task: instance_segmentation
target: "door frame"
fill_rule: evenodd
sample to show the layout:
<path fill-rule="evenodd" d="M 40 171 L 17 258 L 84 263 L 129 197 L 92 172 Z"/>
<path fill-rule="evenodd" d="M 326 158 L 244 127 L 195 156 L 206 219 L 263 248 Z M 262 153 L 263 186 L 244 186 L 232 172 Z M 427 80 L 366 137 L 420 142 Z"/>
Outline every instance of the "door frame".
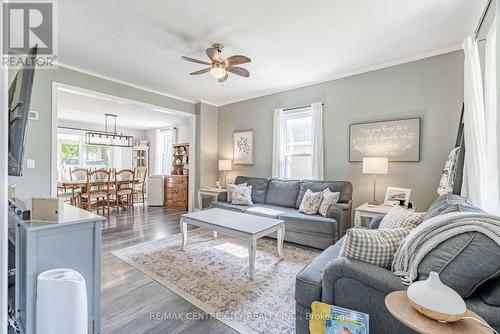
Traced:
<path fill-rule="evenodd" d="M 64 88 L 78 91 L 98 97 L 110 98 L 122 101 L 143 104 L 144 106 L 168 110 L 182 115 L 188 117 L 190 130 L 189 141 L 190 152 L 196 152 L 196 115 L 191 113 L 167 108 L 166 107 L 134 100 L 118 96 L 100 92 L 60 82 L 54 81 L 52 83 L 52 88 L 51 135 L 51 196 L 57 196 L 57 130 L 58 126 L 57 99 L 57 92 L 59 88 Z M 193 212 L 196 195 L 195 197 L 195 177 L 194 177 L 196 169 L 195 155 L 193 155 L 189 162 L 189 187 L 188 210 Z M 149 155 L 154 154 L 154 152 L 150 152 Z"/>

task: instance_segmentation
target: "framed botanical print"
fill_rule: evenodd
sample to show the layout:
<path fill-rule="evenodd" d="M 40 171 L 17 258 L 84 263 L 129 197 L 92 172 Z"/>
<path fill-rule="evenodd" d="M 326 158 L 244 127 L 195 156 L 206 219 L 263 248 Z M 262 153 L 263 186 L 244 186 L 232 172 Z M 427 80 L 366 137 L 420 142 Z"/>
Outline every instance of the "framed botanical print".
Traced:
<path fill-rule="evenodd" d="M 254 133 L 253 128 L 249 130 L 245 130 L 237 131 L 233 132 L 233 164 L 253 165 L 254 145 Z"/>

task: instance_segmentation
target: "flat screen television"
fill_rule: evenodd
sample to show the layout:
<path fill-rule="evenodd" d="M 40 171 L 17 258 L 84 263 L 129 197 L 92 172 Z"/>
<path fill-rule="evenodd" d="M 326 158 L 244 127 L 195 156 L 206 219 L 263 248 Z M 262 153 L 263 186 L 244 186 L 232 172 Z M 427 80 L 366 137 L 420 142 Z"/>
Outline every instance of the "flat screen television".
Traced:
<path fill-rule="evenodd" d="M 23 162 L 26 140 L 26 136 L 30 107 L 31 97 L 36 61 L 26 61 L 24 66 L 18 71 L 9 88 L 9 102 L 8 100 L 9 116 L 8 163 L 8 174 L 11 176 L 22 176 L 23 172 Z M 27 54 L 28 59 L 34 59 L 37 55 L 37 48 L 36 46 Z"/>

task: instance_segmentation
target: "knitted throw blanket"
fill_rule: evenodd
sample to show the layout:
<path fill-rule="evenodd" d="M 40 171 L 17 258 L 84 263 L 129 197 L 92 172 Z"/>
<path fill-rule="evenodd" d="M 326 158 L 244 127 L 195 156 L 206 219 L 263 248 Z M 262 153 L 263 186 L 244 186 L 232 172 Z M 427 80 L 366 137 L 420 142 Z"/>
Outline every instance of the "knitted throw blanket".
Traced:
<path fill-rule="evenodd" d="M 425 256 L 438 245 L 444 241 L 457 235 L 468 232 L 476 232 L 483 233 L 494 241 L 500 246 L 500 217 L 486 214 L 476 213 L 466 213 L 459 212 L 441 215 L 434 217 L 422 223 L 413 230 L 401 243 L 395 255 L 392 265 L 392 270 L 396 276 L 400 276 L 404 284 L 410 284 L 417 278 L 417 270 L 420 263 Z"/>

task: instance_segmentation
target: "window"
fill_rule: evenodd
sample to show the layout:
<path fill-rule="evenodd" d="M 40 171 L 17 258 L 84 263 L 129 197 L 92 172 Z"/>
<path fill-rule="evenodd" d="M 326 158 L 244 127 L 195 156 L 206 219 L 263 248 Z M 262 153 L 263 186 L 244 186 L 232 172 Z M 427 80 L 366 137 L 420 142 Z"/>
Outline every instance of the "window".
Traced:
<path fill-rule="evenodd" d="M 116 167 L 122 165 L 119 163 L 114 163 L 115 157 L 119 158 L 115 151 L 112 147 L 108 146 L 92 145 L 86 145 L 84 135 L 74 134 L 58 133 L 58 166 L 57 168 L 58 180 L 69 180 L 70 178 L 69 173 L 70 169 L 79 168 L 89 168 L 96 169 L 106 167 Z"/>
<path fill-rule="evenodd" d="M 312 178 L 312 115 L 310 109 L 300 112 L 285 114 L 284 117 L 284 144 L 285 148 L 284 153 L 284 177 L 287 178 L 301 179 Z"/>
<path fill-rule="evenodd" d="M 159 135 L 159 146 L 160 168 L 160 173 L 163 175 L 170 175 L 172 168 L 172 162 L 173 130 L 171 127 L 166 129 L 161 129 Z"/>
<path fill-rule="evenodd" d="M 323 142 L 322 115 L 323 109 L 321 103 L 315 103 L 308 107 L 299 108 L 285 111 L 281 109 L 275 110 L 274 117 L 273 150 L 272 173 L 273 177 L 300 179 L 323 179 Z"/>

